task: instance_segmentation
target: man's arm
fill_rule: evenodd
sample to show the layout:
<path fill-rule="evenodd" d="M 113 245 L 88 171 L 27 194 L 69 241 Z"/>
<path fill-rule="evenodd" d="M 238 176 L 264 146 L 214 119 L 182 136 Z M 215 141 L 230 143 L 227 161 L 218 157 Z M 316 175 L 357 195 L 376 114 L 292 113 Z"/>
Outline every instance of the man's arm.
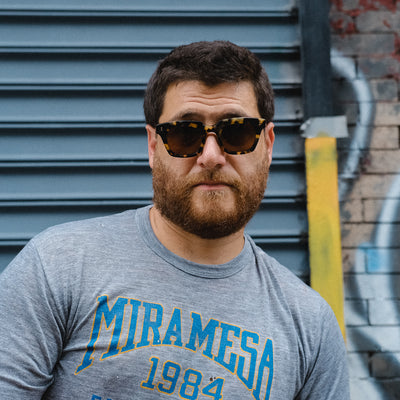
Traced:
<path fill-rule="evenodd" d="M 0 276 L 0 346 L 1 350 L 0 375 L 0 391 L 2 399 L 40 399 L 52 381 L 52 371 L 63 348 L 63 320 L 59 317 L 61 313 L 50 287 L 39 256 L 32 242 L 30 242 Z"/>
<path fill-rule="evenodd" d="M 314 359 L 310 361 L 306 381 L 301 391 L 296 400 L 300 400 L 304 399 L 311 400 L 350 400 L 349 385 L 349 381 L 346 350 L 342 335 L 333 311 L 326 305 L 323 312 L 322 319 L 315 334 L 316 338 L 315 340 L 316 346 L 314 349 Z"/>

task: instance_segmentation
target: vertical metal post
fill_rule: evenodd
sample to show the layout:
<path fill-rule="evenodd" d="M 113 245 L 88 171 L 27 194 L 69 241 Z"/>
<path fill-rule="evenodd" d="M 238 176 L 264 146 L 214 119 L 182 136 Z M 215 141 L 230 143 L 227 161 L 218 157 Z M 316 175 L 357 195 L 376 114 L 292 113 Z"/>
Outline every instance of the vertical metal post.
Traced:
<path fill-rule="evenodd" d="M 305 139 L 307 193 L 307 204 L 309 227 L 309 242 L 311 278 L 311 286 L 321 294 L 328 302 L 334 311 L 344 337 L 345 335 L 343 281 L 341 249 L 340 221 L 338 195 L 338 177 L 337 168 L 336 137 L 317 137 Z"/>

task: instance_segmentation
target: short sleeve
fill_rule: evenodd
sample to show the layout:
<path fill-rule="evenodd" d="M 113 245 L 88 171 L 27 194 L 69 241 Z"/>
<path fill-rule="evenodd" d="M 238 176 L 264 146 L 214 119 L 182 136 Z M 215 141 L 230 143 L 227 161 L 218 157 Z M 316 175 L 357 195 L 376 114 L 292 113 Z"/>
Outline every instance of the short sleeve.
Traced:
<path fill-rule="evenodd" d="M 63 345 L 63 327 L 62 319 L 57 311 L 57 307 L 38 253 L 32 240 L 0 275 L 0 345 L 1 351 L 0 374 L 0 389 L 1 397 L 5 399 L 40 399 L 52 381 L 52 371 L 61 353 Z"/>
<path fill-rule="evenodd" d="M 315 332 L 313 353 L 313 357 L 309 364 L 309 367 L 304 385 L 296 399 L 297 400 L 318 400 L 322 399 L 327 400 L 350 400 L 349 381 L 346 351 L 345 345 L 342 334 L 334 314 L 330 307 L 324 301 L 322 308 L 322 314 L 317 328 Z"/>

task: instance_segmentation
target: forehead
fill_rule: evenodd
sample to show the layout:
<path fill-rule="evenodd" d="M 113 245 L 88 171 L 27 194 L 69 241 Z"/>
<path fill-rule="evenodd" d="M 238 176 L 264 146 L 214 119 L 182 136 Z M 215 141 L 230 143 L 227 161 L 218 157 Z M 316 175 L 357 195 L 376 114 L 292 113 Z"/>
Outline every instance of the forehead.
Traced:
<path fill-rule="evenodd" d="M 185 119 L 194 119 L 206 122 L 214 122 L 220 119 L 229 117 L 238 116 L 260 117 L 258 110 L 256 97 L 254 92 L 253 85 L 247 81 L 222 83 L 211 87 L 199 81 L 184 81 L 171 84 L 167 90 L 164 101 L 164 106 L 160 118 L 160 123 L 174 120 Z"/>

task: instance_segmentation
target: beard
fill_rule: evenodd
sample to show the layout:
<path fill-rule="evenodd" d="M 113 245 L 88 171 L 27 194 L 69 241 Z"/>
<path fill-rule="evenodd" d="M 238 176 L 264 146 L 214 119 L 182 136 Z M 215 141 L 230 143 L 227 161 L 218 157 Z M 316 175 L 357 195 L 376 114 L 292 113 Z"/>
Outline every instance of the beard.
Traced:
<path fill-rule="evenodd" d="M 155 157 L 152 171 L 153 177 L 154 204 L 161 214 L 170 221 L 184 230 L 205 239 L 213 239 L 225 237 L 238 231 L 245 226 L 257 210 L 263 198 L 269 171 L 268 166 L 264 160 L 259 161 L 252 173 L 239 179 L 229 178 L 218 170 L 208 170 L 194 176 L 178 177 L 173 168 L 167 166 L 159 157 Z M 222 182 L 227 186 L 222 190 L 211 190 L 205 191 L 197 190 L 196 186 L 202 182 Z"/>

